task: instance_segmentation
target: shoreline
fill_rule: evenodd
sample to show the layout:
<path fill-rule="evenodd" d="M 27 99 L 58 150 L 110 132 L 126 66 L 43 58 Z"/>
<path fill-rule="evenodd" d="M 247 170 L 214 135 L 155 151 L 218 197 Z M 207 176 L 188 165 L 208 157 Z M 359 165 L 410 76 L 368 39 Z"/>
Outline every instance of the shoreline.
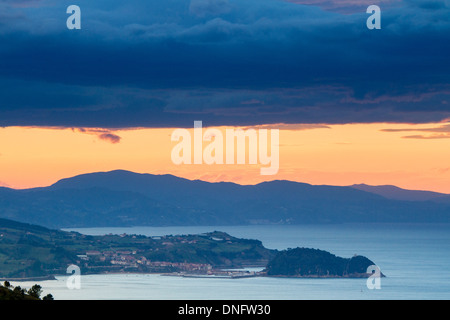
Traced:
<path fill-rule="evenodd" d="M 1 283 L 2 282 L 4 281 L 13 282 L 19 282 L 38 281 L 57 280 L 55 276 L 57 275 L 48 275 L 46 276 L 40 276 L 30 277 L 12 278 L 0 278 Z"/>
<path fill-rule="evenodd" d="M 201 274 L 179 273 L 169 273 L 147 272 L 103 272 L 101 273 L 86 273 L 83 275 L 155 275 L 175 277 L 186 278 L 227 279 L 239 279 L 244 278 L 265 277 L 269 278 L 298 279 L 354 279 L 369 278 L 372 274 L 357 274 L 349 276 L 323 276 L 317 275 L 299 276 L 269 275 L 265 273 L 246 274 L 241 272 L 236 272 L 236 275 L 215 274 Z M 53 275 L 39 277 L 21 278 L 0 278 L 0 281 L 19 282 L 28 282 L 37 281 L 35 282 L 54 280 L 58 280 L 57 277 L 69 277 L 70 274 L 57 274 Z M 382 278 L 386 277 L 383 273 Z"/>

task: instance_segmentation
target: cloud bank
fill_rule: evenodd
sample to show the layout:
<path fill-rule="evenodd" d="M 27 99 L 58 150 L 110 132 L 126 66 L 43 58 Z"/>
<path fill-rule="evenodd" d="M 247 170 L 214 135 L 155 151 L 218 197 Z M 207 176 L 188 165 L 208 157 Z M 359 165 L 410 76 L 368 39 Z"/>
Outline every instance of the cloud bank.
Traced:
<path fill-rule="evenodd" d="M 192 127 L 194 120 L 202 120 L 205 125 L 250 125 L 284 123 L 406 122 L 413 123 L 440 121 L 450 117 L 450 65 L 447 60 L 450 55 L 450 1 L 382 1 L 382 30 L 368 30 L 365 25 L 369 15 L 361 9 L 365 1 L 356 1 L 353 12 L 339 10 L 339 1 L 319 1 L 316 6 L 312 1 L 239 0 L 95 1 L 78 0 L 82 15 L 82 30 L 66 29 L 66 9 L 70 2 L 49 0 L 25 1 L 5 1 L 0 4 L 0 126 L 27 125 L 105 128 L 148 127 Z M 347 0 L 346 7 L 354 7 Z"/>

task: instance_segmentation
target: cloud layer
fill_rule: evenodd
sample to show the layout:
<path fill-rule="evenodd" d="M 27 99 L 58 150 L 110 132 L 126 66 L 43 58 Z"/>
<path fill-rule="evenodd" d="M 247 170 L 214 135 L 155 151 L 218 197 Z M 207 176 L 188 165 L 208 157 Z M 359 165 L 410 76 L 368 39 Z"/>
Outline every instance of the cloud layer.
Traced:
<path fill-rule="evenodd" d="M 450 1 L 422 1 L 418 0 L 379 2 L 389 4 L 388 10 L 382 9 L 382 30 L 368 30 L 365 25 L 369 15 L 363 10 L 350 13 L 332 9 L 338 6 L 339 1 L 320 1 L 316 7 L 311 1 L 284 2 L 273 0 L 229 0 L 105 1 L 78 1 L 82 14 L 82 30 L 68 30 L 65 23 L 68 16 L 65 11 L 70 2 L 48 0 L 24 1 L 5 1 L 0 4 L 0 126 L 33 125 L 104 128 L 192 126 L 194 120 L 203 120 L 205 125 L 251 125 L 281 123 L 333 123 L 390 121 L 416 123 L 442 120 L 450 117 L 449 97 L 450 53 Z M 364 1 L 356 1 L 355 8 L 361 8 Z"/>
<path fill-rule="evenodd" d="M 408 135 L 403 137 L 409 139 L 450 139 L 450 123 L 446 123 L 437 127 L 427 128 L 407 128 L 409 129 L 404 128 L 396 129 L 383 129 L 380 131 L 389 132 L 407 132 L 426 133 L 422 134 Z"/>

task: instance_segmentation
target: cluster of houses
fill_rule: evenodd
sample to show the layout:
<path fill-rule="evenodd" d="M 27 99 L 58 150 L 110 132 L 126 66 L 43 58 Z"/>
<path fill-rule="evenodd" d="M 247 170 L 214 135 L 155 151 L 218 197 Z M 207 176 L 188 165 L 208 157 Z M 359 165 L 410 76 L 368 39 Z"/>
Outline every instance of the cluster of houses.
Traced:
<path fill-rule="evenodd" d="M 86 251 L 86 254 L 77 256 L 80 260 L 85 262 L 85 266 L 91 266 L 108 262 L 112 265 L 117 266 L 121 266 L 131 268 L 138 268 L 145 269 L 150 272 L 171 272 L 175 271 L 180 272 L 205 273 L 210 273 L 213 267 L 209 264 L 192 263 L 182 262 L 151 261 L 143 256 L 138 256 L 136 251 L 122 250 L 124 251 L 104 251 L 102 252 L 94 250 L 90 251 Z"/>

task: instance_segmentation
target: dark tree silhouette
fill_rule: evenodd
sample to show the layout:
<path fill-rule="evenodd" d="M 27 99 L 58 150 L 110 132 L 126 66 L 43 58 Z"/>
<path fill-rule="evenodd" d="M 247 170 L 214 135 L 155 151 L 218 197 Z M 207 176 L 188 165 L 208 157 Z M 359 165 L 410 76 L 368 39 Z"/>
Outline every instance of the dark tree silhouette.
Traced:
<path fill-rule="evenodd" d="M 29 289 L 27 293 L 31 296 L 35 298 L 40 299 L 40 296 L 42 292 L 42 287 L 40 285 L 36 284 L 34 285 L 33 285 L 31 289 Z"/>

